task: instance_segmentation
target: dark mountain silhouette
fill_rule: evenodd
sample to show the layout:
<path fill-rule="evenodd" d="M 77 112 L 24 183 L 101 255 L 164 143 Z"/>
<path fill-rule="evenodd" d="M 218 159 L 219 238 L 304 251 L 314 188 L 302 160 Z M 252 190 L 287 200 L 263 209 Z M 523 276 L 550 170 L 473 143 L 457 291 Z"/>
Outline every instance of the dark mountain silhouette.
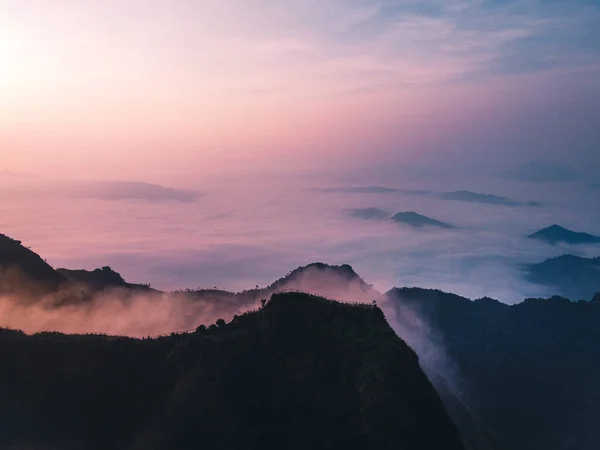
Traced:
<path fill-rule="evenodd" d="M 478 418 L 475 414 L 459 395 L 448 380 L 438 373 L 432 376 L 431 381 L 441 398 L 446 410 L 459 430 L 465 446 L 466 450 L 501 450 L 496 442 L 497 438 Z"/>
<path fill-rule="evenodd" d="M 459 190 L 461 191 L 456 191 L 440 193 L 438 197 L 444 200 L 449 200 L 496 205 L 515 206 L 537 206 L 540 204 L 536 202 L 521 202 L 510 199 L 506 197 L 489 194 L 481 194 L 466 190 Z"/>
<path fill-rule="evenodd" d="M 144 340 L 97 336 L 64 336 L 53 332 L 32 336 L 0 329 L 0 397 L 5 407 L 0 410 L 0 448 L 140 448 L 191 448 L 199 443 L 220 448 L 320 448 L 386 448 L 407 441 L 405 448 L 452 448 L 438 442 L 437 419 L 428 421 L 429 441 L 419 441 L 422 417 L 434 414 L 417 399 L 427 395 L 396 370 L 410 370 L 411 362 L 386 363 L 398 357 L 379 340 L 381 312 L 377 307 L 343 305 L 303 294 L 280 292 L 307 291 L 350 302 L 385 301 L 348 265 L 334 266 L 318 263 L 300 267 L 268 286 L 237 293 L 215 290 L 185 291 L 185 298 L 209 303 L 209 309 L 231 313 L 253 307 L 275 294 L 264 309 L 207 327 L 200 326 L 195 333 Z M 595 421 L 600 415 L 600 360 L 596 357 L 600 334 L 600 290 L 597 283 L 588 285 L 590 294 L 573 296 L 592 300 L 574 303 L 564 298 L 530 299 L 512 307 L 486 297 L 475 301 L 439 291 L 414 288 L 395 289 L 386 294 L 385 312 L 393 304 L 395 327 L 402 337 L 419 355 L 419 360 L 462 436 L 467 449 L 485 450 L 600 449 L 600 436 Z M 54 270 L 19 242 L 3 236 L 2 261 L 28 261 L 26 273 L 60 279 L 59 286 L 82 285 L 98 289 L 117 287 L 119 292 L 134 291 L 130 284 L 110 268 L 89 271 Z M 590 260 L 567 255 L 542 263 L 547 278 L 576 290 L 585 285 L 576 278 L 600 264 L 600 258 Z M 187 302 L 190 328 L 194 328 L 205 307 L 195 308 Z M 367 419 L 371 405 L 384 404 Z M 389 395 L 401 404 L 386 404 Z M 69 302 L 89 300 L 85 295 Z"/>
<path fill-rule="evenodd" d="M 558 257 L 549 259 L 540 263 L 527 265 L 525 266 L 526 276 L 528 280 L 534 283 L 547 286 L 556 294 L 576 299 L 589 299 L 596 292 L 600 291 L 600 257 L 592 258 L 585 258 L 569 254 L 565 254 Z"/>
<path fill-rule="evenodd" d="M 27 336 L 19 332 L 0 330 L 0 397 L 0 448 L 121 449 L 284 449 L 351 449 L 462 450 L 460 438 L 431 383 L 420 369 L 415 353 L 392 331 L 378 307 L 345 305 L 306 294 L 290 293 L 276 295 L 261 310 L 237 316 L 228 324 L 221 320 L 207 328 L 202 325 L 196 332 L 146 340 L 97 336 L 69 336 L 53 333 Z"/>
<path fill-rule="evenodd" d="M 354 217 L 367 220 L 384 220 L 389 219 L 391 215 L 389 212 L 373 207 L 366 208 L 361 208 L 353 209 L 349 210 L 349 214 Z"/>
<path fill-rule="evenodd" d="M 133 284 L 127 282 L 116 272 L 109 267 L 105 267 L 91 271 L 81 270 L 55 269 L 51 266 L 41 257 L 30 249 L 24 246 L 22 242 L 0 234 L 0 293 L 7 294 L 13 294 L 24 302 L 49 301 L 59 304 L 68 303 L 78 303 L 91 300 L 95 292 L 106 289 L 120 288 L 123 292 L 132 291 L 156 292 L 147 285 Z"/>
<path fill-rule="evenodd" d="M 576 181 L 579 177 L 579 173 L 569 167 L 538 161 L 533 161 L 513 169 L 506 171 L 502 174 L 504 178 L 527 182 L 565 182 Z"/>
<path fill-rule="evenodd" d="M 41 300 L 45 294 L 51 294 L 55 304 L 71 304 L 91 301 L 97 291 L 118 288 L 123 301 L 128 299 L 128 292 L 133 293 L 140 292 L 156 294 L 162 293 L 143 284 L 133 284 L 124 280 L 122 276 L 109 267 L 105 267 L 91 271 L 60 268 L 55 270 L 38 255 L 25 247 L 21 242 L 0 234 L 0 289 L 5 293 L 31 293 L 30 301 Z M 381 295 L 373 290 L 372 286 L 364 282 L 349 265 L 334 266 L 321 263 L 314 263 L 297 268 L 267 287 L 247 290 L 237 293 L 214 289 L 205 289 L 178 291 L 173 293 L 213 303 L 230 304 L 232 309 L 254 304 L 258 300 L 279 292 L 292 291 L 300 291 L 322 295 L 332 298 L 361 302 L 369 301 L 372 296 Z"/>
<path fill-rule="evenodd" d="M 30 249 L 23 246 L 22 242 L 0 234 L 0 293 L 23 293 L 27 292 L 39 294 L 53 290 L 66 281 L 65 277 L 57 272 L 38 255 Z"/>
<path fill-rule="evenodd" d="M 446 229 L 454 228 L 453 226 L 448 224 L 425 216 L 411 211 L 409 212 L 402 212 L 395 214 L 392 218 L 393 221 L 399 223 L 411 226 L 416 228 L 429 227 L 445 228 Z"/>
<path fill-rule="evenodd" d="M 67 280 L 73 283 L 81 283 L 95 290 L 99 290 L 109 288 L 121 288 L 134 289 L 151 290 L 147 285 L 132 284 L 125 281 L 121 275 L 107 266 L 104 267 L 96 269 L 92 271 L 84 270 L 73 270 L 61 268 L 55 270 L 65 276 Z"/>
<path fill-rule="evenodd" d="M 460 400 L 472 414 L 473 418 L 466 415 L 466 424 L 473 420 L 481 424 L 498 448 L 509 450 L 564 450 L 571 449 L 592 450 L 600 447 L 600 430 L 596 423 L 600 413 L 600 360 L 597 356 L 600 339 L 600 303 L 584 302 L 573 302 L 561 297 L 546 299 L 528 299 L 519 304 L 510 306 L 487 298 L 474 301 L 439 291 L 413 288 L 391 290 L 386 296 L 395 304 L 398 317 L 418 315 L 429 335 L 437 338 L 436 345 L 442 346 L 446 359 L 451 361 L 455 371 L 441 364 L 438 369 L 454 378 L 453 383 L 460 390 Z M 460 428 L 464 428 L 464 411 L 452 405 L 445 391 L 456 392 L 455 388 L 447 389 L 434 381 L 451 415 Z M 407 343 L 413 347 L 410 336 L 406 335 Z"/>
<path fill-rule="evenodd" d="M 600 243 L 600 237 L 586 233 L 572 231 L 555 224 L 551 226 L 538 231 L 529 236 L 531 238 L 541 240 L 550 244 L 564 243 L 571 244 Z"/>

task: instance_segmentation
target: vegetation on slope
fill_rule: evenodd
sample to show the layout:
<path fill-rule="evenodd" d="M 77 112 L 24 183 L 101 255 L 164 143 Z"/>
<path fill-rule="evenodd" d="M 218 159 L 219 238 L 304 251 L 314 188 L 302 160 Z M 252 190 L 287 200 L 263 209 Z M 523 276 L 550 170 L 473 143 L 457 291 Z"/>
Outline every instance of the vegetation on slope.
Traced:
<path fill-rule="evenodd" d="M 600 448 L 600 432 L 596 423 L 600 413 L 600 361 L 598 354 L 600 339 L 600 303 L 593 301 L 572 302 L 562 297 L 547 299 L 528 299 L 517 305 L 508 305 L 486 298 L 474 301 L 440 291 L 404 288 L 391 290 L 387 295 L 395 303 L 399 315 L 416 311 L 444 348 L 444 352 L 457 367 L 456 382 L 462 389 L 462 400 L 493 433 L 502 449 L 521 450 L 569 449 L 592 450 Z"/>
<path fill-rule="evenodd" d="M 0 446 L 103 449 L 195 449 L 200 447 L 226 449 L 403 449 L 407 450 L 462 449 L 462 444 L 433 387 L 419 367 L 415 353 L 388 326 L 380 309 L 373 306 L 350 306 L 305 294 L 289 293 L 274 295 L 262 309 L 236 317 L 228 324 L 221 320 L 209 327 L 200 326 L 196 332 L 146 340 L 98 336 L 69 336 L 53 333 L 28 336 L 15 331 L 0 330 Z"/>

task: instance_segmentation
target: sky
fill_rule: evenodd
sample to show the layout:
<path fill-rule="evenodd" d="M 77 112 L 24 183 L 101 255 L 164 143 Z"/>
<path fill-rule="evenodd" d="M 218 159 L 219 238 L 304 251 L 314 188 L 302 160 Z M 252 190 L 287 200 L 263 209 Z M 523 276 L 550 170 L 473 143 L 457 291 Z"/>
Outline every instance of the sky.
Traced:
<path fill-rule="evenodd" d="M 160 289 L 218 287 L 236 290 L 267 284 L 300 265 L 318 261 L 350 265 L 383 292 L 395 285 L 435 287 L 473 297 L 489 295 L 511 303 L 530 295 L 553 294 L 523 281 L 517 269 L 519 263 L 532 263 L 567 252 L 588 256 L 598 255 L 598 248 L 553 248 L 525 239 L 526 235 L 554 223 L 600 235 L 596 183 L 600 183 L 600 3 L 596 1 L 343 0 L 0 0 L 0 232 L 21 240 L 57 267 L 92 269 L 109 264 L 132 282 L 151 283 Z M 387 221 L 365 221 L 349 213 L 353 209 L 374 207 L 392 213 L 411 210 L 457 225 L 452 232 L 421 232 L 401 228 Z M 504 196 L 517 205 L 495 205 L 443 200 L 439 193 L 463 189 Z M 350 193 L 338 189 L 372 185 L 405 190 L 426 190 L 429 195 Z"/>
<path fill-rule="evenodd" d="M 600 5 L 597 1 L 365 0 L 228 0 L 127 0 L 0 0 L 0 154 L 3 170 L 66 177 L 151 179 L 155 176 L 249 171 L 308 171 L 319 169 L 419 165 L 450 163 L 458 169 L 467 165 L 479 169 L 537 159 L 564 161 L 591 173 L 590 162 L 599 163 L 598 136 L 600 125 Z"/>

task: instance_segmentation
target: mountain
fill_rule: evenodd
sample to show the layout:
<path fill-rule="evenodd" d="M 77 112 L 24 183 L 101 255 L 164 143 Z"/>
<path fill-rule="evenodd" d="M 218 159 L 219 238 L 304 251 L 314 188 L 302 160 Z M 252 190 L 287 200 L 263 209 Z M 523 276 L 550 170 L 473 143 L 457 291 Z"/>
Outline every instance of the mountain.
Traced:
<path fill-rule="evenodd" d="M 448 224 L 425 216 L 412 211 L 410 212 L 402 212 L 395 214 L 392 218 L 393 221 L 413 227 L 417 228 L 428 227 L 435 227 L 449 229 L 454 227 Z"/>
<path fill-rule="evenodd" d="M 376 330 L 366 334 L 362 318 L 381 315 L 379 308 L 363 305 L 377 299 L 399 336 L 419 355 L 419 364 L 431 380 L 468 450 L 600 449 L 595 417 L 600 417 L 600 362 L 596 356 L 600 330 L 599 258 L 586 260 L 569 254 L 540 264 L 545 283 L 560 293 L 573 291 L 590 302 L 571 302 L 565 298 L 529 299 L 513 307 L 488 298 L 473 300 L 439 291 L 414 288 L 393 289 L 383 297 L 348 265 L 309 264 L 292 271 L 269 286 L 236 293 L 212 290 L 132 295 L 137 289 L 108 267 L 91 271 L 55 270 L 19 242 L 3 236 L 2 263 L 19 261 L 29 280 L 58 278 L 60 291 L 75 297 L 48 306 L 19 309 L 0 298 L 0 323 L 11 323 L 6 314 L 17 315 L 23 325 L 48 318 L 51 330 L 63 321 L 82 323 L 83 330 L 117 330 L 111 333 L 153 337 L 176 330 L 191 330 L 208 317 L 235 318 L 228 326 L 221 320 L 208 328 L 200 326 L 195 333 L 140 340 L 98 336 L 67 336 L 51 333 L 29 336 L 0 329 L 0 397 L 8 406 L 0 410 L 0 448 L 140 448 L 188 448 L 200 440 L 197 433 L 207 433 L 207 445 L 225 448 L 269 447 L 265 436 L 273 436 L 272 447 L 289 439 L 314 449 L 297 435 L 302 424 L 319 435 L 310 435 L 325 446 L 339 438 L 351 448 L 381 448 L 371 440 L 375 428 L 347 437 L 346 430 L 359 430 L 355 411 L 372 402 L 357 403 L 349 385 L 363 396 L 365 376 L 380 381 L 375 391 L 382 401 L 393 389 L 409 389 L 404 378 L 373 362 L 374 355 L 388 362 L 392 356 L 370 340 L 379 334 L 379 319 L 367 323 Z M 403 390 L 399 399 L 410 406 L 385 406 L 381 427 L 392 429 L 387 413 L 410 418 L 420 402 L 405 399 Z M 310 421 L 326 424 L 323 414 L 331 421 L 344 424 L 337 436 Z M 422 445 L 405 434 L 396 437 L 422 448 L 441 448 L 430 442 Z M 344 305 L 294 291 L 304 291 L 360 305 Z M 251 444 L 247 447 L 225 435 L 230 431 Z M 329 379 L 329 365 L 318 358 L 328 359 L 336 368 Z M 270 296 L 272 300 L 257 312 L 256 305 Z M 276 410 L 286 414 L 271 426 Z M 303 412 L 298 423 L 285 417 Z M 129 328 L 106 326 L 112 323 L 130 323 Z M 416 423 L 406 419 L 403 434 Z M 341 400 L 339 409 L 322 408 Z M 311 373 L 309 381 L 293 374 Z M 91 295 L 78 296 L 82 285 Z M 253 416 L 248 427 L 241 422 L 249 415 Z M 295 337 L 277 334 L 295 330 Z M 389 380 L 403 379 L 401 388 Z M 312 341 L 310 348 L 293 346 Z M 239 317 L 234 315 L 247 310 L 255 311 Z M 95 295 L 106 288 L 109 295 Z M 251 366 L 252 357 L 261 368 Z M 398 363 L 407 370 L 411 363 Z M 376 433 L 392 433 L 378 428 Z"/>
<path fill-rule="evenodd" d="M 421 355 L 435 355 L 435 360 L 428 367 L 434 381 L 438 372 L 453 383 L 447 389 L 433 381 L 445 401 L 446 408 L 460 428 L 474 421 L 481 425 L 480 437 L 491 437 L 493 444 L 504 450 L 591 450 L 600 448 L 600 430 L 596 423 L 600 413 L 600 360 L 597 356 L 600 339 L 600 303 L 570 301 L 561 297 L 546 299 L 528 299 L 516 305 L 507 305 L 488 298 L 472 301 L 468 299 L 439 291 L 414 288 L 392 289 L 386 296 L 394 303 L 397 316 L 424 331 L 419 334 L 402 334 L 412 348 L 422 347 Z M 446 392 L 456 393 L 464 407 L 453 405 Z M 422 365 L 428 363 L 420 357 Z M 465 407 L 472 415 L 465 413 Z"/>
<path fill-rule="evenodd" d="M 600 257 L 592 258 L 585 258 L 569 254 L 565 254 L 558 257 L 549 259 L 540 263 L 527 265 L 525 267 L 526 278 L 531 282 L 547 286 L 556 294 L 577 299 L 588 299 L 596 292 L 600 291 Z"/>
<path fill-rule="evenodd" d="M 351 306 L 300 293 L 275 294 L 262 309 L 235 317 L 229 324 L 221 320 L 209 327 L 199 327 L 196 332 L 143 340 L 100 336 L 72 336 L 50 333 L 28 336 L 19 332 L 0 330 L 0 390 L 3 406 L 0 410 L 0 448 L 112 449 L 143 450 L 212 448 L 217 449 L 352 449 L 460 450 L 464 447 L 434 388 L 420 368 L 416 354 L 392 331 L 379 308 L 369 305 Z"/>
<path fill-rule="evenodd" d="M 349 214 L 354 217 L 367 220 L 385 220 L 390 218 L 390 213 L 381 209 L 372 207 L 362 208 L 353 209 L 349 210 Z"/>
<path fill-rule="evenodd" d="M 96 269 L 92 271 L 84 270 L 73 270 L 61 268 L 55 270 L 72 283 L 81 283 L 94 290 L 98 290 L 110 288 L 119 288 L 132 289 L 151 290 L 147 285 L 132 284 L 125 281 L 121 275 L 107 266 Z"/>
<path fill-rule="evenodd" d="M 600 237 L 586 233 L 572 231 L 555 224 L 551 226 L 538 231 L 529 236 L 531 238 L 543 241 L 553 245 L 559 243 L 575 244 L 596 243 L 600 243 Z"/>
<path fill-rule="evenodd" d="M 60 268 L 55 270 L 38 255 L 15 240 L 0 234 L 0 292 L 9 293 L 27 293 L 30 301 L 52 298 L 54 304 L 73 304 L 91 302 L 99 291 L 111 291 L 111 298 L 129 302 L 130 294 L 164 294 L 145 285 L 128 283 L 122 276 L 109 267 L 104 267 L 91 271 Z M 237 293 L 213 289 L 204 289 L 180 291 L 168 294 L 177 297 L 201 301 L 231 312 L 253 305 L 260 299 L 268 297 L 275 293 L 290 291 L 301 291 L 325 296 L 329 298 L 358 302 L 370 301 L 379 295 L 371 286 L 364 282 L 349 265 L 338 266 L 321 263 L 313 263 L 298 268 L 266 287 L 247 290 Z M 112 292 L 117 287 L 119 292 Z"/>
<path fill-rule="evenodd" d="M 317 262 L 296 268 L 266 287 L 247 290 L 237 293 L 211 289 L 188 290 L 183 293 L 198 299 L 204 299 L 212 302 L 227 303 L 239 305 L 253 305 L 259 300 L 278 293 L 294 291 L 299 291 L 338 300 L 342 300 L 354 302 L 369 302 L 381 295 L 376 291 L 359 276 L 350 265 L 329 265 L 321 262 Z"/>
<path fill-rule="evenodd" d="M 85 270 L 55 269 L 51 266 L 41 257 L 29 248 L 24 246 L 22 242 L 0 234 L 0 293 L 9 294 L 18 294 L 19 298 L 30 302 L 53 299 L 54 303 L 76 303 L 91 300 L 94 292 L 106 289 L 119 288 L 124 291 L 132 291 L 155 292 L 146 285 L 132 284 L 125 281 L 120 274 L 107 267 L 90 271 Z"/>
<path fill-rule="evenodd" d="M 28 248 L 23 246 L 22 242 L 11 238 L 0 233 L 0 293 L 25 293 L 40 294 L 57 289 L 60 285 L 66 281 L 65 277 L 57 272 L 38 255 Z"/>
<path fill-rule="evenodd" d="M 466 190 L 459 190 L 461 191 L 456 191 L 440 193 L 438 197 L 444 200 L 449 200 L 496 205 L 515 206 L 537 206 L 540 204 L 536 202 L 521 202 L 510 199 L 506 197 L 489 194 L 481 194 Z"/>
<path fill-rule="evenodd" d="M 351 266 L 347 264 L 336 266 L 319 262 L 297 268 L 264 289 L 262 295 L 270 295 L 276 293 L 288 291 L 300 291 L 335 299 L 356 302 L 367 302 L 372 300 L 379 294 L 357 274 Z"/>
<path fill-rule="evenodd" d="M 569 167 L 538 161 L 533 161 L 513 169 L 506 171 L 501 175 L 505 178 L 519 181 L 530 182 L 567 182 L 576 181 L 579 177 L 579 173 Z"/>
<path fill-rule="evenodd" d="M 448 380 L 438 373 L 432 376 L 431 381 L 441 398 L 445 408 L 448 413 L 457 427 L 463 440 L 466 450 L 501 450 L 497 443 L 497 437 L 483 424 L 480 421 L 463 399 L 461 398 Z"/>

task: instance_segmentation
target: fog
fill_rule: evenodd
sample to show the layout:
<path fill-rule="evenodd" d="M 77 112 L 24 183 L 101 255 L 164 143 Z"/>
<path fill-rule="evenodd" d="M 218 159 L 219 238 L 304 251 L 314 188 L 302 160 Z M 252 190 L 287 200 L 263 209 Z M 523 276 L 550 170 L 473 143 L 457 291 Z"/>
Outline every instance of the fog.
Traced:
<path fill-rule="evenodd" d="M 524 236 L 555 223 L 580 231 L 600 234 L 600 209 L 594 204 L 597 192 L 584 183 L 527 183 L 482 175 L 467 177 L 445 173 L 393 179 L 375 172 L 357 175 L 283 174 L 269 173 L 262 176 L 179 177 L 166 180 L 139 180 L 156 186 L 143 192 L 156 194 L 139 196 L 141 184 L 118 182 L 118 196 L 92 196 L 74 186 L 69 192 L 49 188 L 57 183 L 49 181 L 21 182 L 20 189 L 4 184 L 0 196 L 0 232 L 23 241 L 55 267 L 89 269 L 109 265 L 130 282 L 149 283 L 161 290 L 215 287 L 235 291 L 266 285 L 296 267 L 318 261 L 334 264 L 350 263 L 361 276 L 382 293 L 394 286 L 415 286 L 436 288 L 473 298 L 489 296 L 511 304 L 528 296 L 551 295 L 547 288 L 524 282 L 518 264 L 538 262 L 567 252 L 591 257 L 600 253 L 598 247 L 552 246 L 528 239 Z M 414 229 L 391 222 L 380 215 L 375 221 L 360 212 L 377 211 L 368 207 L 391 213 L 413 211 L 456 226 L 451 230 Z M 450 192 L 465 189 L 480 194 L 491 194 L 508 198 L 515 204 L 492 204 L 444 199 L 437 195 L 415 195 L 404 191 Z M 383 186 L 387 191 L 354 189 L 363 186 Z M 202 193 L 196 196 L 162 195 L 162 193 Z"/>
<path fill-rule="evenodd" d="M 171 333 L 192 331 L 200 325 L 211 325 L 219 319 L 229 320 L 235 315 L 257 308 L 274 293 L 293 291 L 307 292 L 350 303 L 369 303 L 376 299 L 388 310 L 384 297 L 359 278 L 349 279 L 330 268 L 316 268 L 312 266 L 264 289 L 255 289 L 235 294 L 221 291 L 209 291 L 198 293 L 186 291 L 166 292 L 117 288 L 94 291 L 82 284 L 67 285 L 56 292 L 41 295 L 28 293 L 6 294 L 0 297 L 0 327 L 18 329 L 28 333 L 55 331 L 72 334 L 97 333 L 135 337 L 159 336 Z M 11 288 L 23 282 L 22 278 L 12 277 Z"/>

